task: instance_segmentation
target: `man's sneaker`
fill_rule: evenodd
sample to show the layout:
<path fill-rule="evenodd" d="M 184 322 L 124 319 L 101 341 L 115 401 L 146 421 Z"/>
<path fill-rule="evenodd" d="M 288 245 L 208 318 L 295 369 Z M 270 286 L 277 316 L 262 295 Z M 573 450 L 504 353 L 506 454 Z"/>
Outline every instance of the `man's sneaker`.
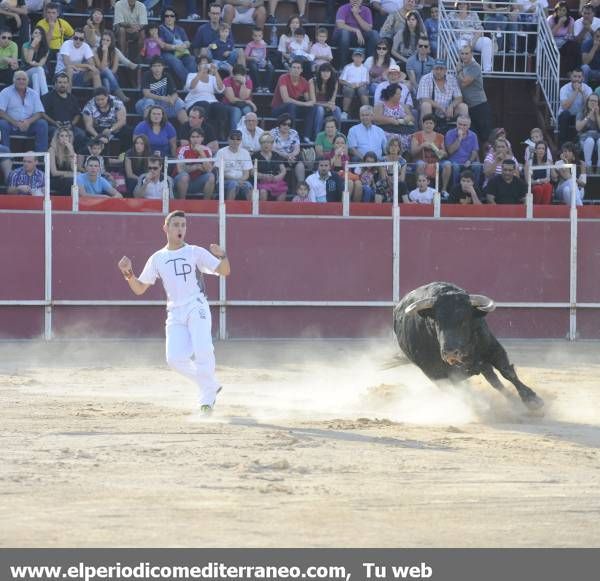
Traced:
<path fill-rule="evenodd" d="M 200 413 L 204 415 L 208 415 L 212 414 L 213 410 L 213 407 L 209 405 L 202 405 L 200 408 Z"/>

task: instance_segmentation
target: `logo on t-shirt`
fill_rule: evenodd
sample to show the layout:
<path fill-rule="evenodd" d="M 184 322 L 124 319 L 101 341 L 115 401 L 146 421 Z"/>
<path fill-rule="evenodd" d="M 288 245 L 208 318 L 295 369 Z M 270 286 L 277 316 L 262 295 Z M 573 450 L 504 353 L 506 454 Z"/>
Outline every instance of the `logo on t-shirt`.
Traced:
<path fill-rule="evenodd" d="M 187 262 L 185 258 L 177 258 L 166 261 L 166 265 L 167 264 L 172 261 L 174 268 L 174 272 L 176 276 L 183 276 L 186 283 L 187 281 L 187 275 L 191 274 L 193 270 L 191 265 Z M 177 260 L 178 261 L 183 261 L 183 264 L 178 264 Z"/>

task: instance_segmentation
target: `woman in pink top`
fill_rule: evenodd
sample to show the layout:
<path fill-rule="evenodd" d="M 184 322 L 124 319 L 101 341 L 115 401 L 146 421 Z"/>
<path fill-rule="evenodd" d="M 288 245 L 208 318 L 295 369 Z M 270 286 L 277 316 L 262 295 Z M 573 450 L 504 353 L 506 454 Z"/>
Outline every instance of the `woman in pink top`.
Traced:
<path fill-rule="evenodd" d="M 561 58 L 560 60 L 561 76 L 566 76 L 567 73 L 577 67 L 581 65 L 581 54 L 579 45 L 574 39 L 574 19 L 570 16 L 567 2 L 563 0 L 556 3 L 552 16 L 548 16 L 547 21 L 560 52 Z"/>

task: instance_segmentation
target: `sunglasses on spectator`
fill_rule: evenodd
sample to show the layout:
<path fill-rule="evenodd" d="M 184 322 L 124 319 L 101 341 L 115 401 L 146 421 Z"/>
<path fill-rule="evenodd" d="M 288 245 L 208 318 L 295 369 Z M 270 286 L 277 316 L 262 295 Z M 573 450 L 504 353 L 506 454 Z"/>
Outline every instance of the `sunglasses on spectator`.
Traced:
<path fill-rule="evenodd" d="M 429 48 L 429 45 L 427 44 L 420 44 L 419 43 L 418 48 Z"/>
<path fill-rule="evenodd" d="M 83 41 L 84 39 L 84 37 L 82 36 L 73 36 L 73 40 L 76 41 Z"/>
<path fill-rule="evenodd" d="M 12 36 L 8 35 L 2 35 L 0 38 L 3 39 L 10 39 L 8 40 L 12 39 Z"/>

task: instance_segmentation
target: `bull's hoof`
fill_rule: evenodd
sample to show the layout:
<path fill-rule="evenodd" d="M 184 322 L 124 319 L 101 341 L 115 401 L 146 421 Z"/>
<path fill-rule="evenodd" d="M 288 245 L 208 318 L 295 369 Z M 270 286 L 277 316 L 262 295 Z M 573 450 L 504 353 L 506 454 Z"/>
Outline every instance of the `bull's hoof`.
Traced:
<path fill-rule="evenodd" d="M 523 399 L 523 402 L 530 412 L 539 412 L 544 406 L 544 400 L 535 394 L 527 397 Z"/>

